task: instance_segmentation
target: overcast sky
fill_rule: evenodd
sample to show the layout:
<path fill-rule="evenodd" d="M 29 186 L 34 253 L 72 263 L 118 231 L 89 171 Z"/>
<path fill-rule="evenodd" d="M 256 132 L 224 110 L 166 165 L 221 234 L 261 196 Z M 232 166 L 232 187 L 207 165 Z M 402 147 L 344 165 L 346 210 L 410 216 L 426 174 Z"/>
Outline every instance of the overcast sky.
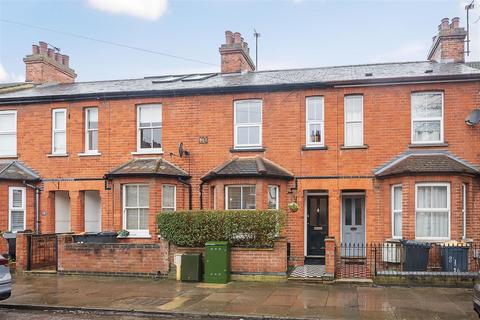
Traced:
<path fill-rule="evenodd" d="M 142 77 L 152 75 L 219 71 L 219 45 L 224 42 L 224 30 L 240 31 L 251 48 L 252 58 L 255 52 L 253 29 L 261 33 L 259 48 L 259 66 L 261 70 L 401 61 L 416 61 L 425 59 L 438 25 L 443 17 L 460 16 L 462 26 L 466 23 L 464 6 L 467 0 L 403 1 L 336 1 L 330 0 L 236 1 L 108 0 L 0 0 L 0 82 L 24 81 L 24 66 L 22 58 L 31 51 L 31 45 L 42 40 L 60 48 L 62 53 L 70 55 L 70 63 L 78 75 L 77 81 L 85 81 Z M 476 0 L 476 7 L 471 15 L 471 27 L 472 53 L 468 60 L 480 60 L 480 0 Z M 74 34 L 201 61 L 206 63 L 194 62 L 71 36 L 64 33 Z M 49 30 L 40 29 L 9 23 L 4 20 L 41 27 Z"/>

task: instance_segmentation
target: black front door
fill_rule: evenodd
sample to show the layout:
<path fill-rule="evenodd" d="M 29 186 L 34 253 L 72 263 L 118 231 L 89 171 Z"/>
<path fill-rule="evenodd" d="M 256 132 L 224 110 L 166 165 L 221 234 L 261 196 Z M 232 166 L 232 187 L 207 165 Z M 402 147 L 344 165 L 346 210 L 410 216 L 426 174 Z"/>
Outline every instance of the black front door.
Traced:
<path fill-rule="evenodd" d="M 312 195 L 307 197 L 307 256 L 325 256 L 325 238 L 328 234 L 328 196 L 320 195 Z"/>

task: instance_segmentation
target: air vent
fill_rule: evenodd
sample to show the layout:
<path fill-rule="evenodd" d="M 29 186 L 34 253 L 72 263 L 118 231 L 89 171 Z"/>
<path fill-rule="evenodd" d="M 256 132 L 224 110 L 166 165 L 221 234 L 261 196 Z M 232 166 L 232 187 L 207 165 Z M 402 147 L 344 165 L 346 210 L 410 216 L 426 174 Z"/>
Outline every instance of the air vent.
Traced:
<path fill-rule="evenodd" d="M 427 69 L 429 70 L 425 70 L 425 73 L 433 73 L 433 70 L 431 69 Z"/>
<path fill-rule="evenodd" d="M 365 73 L 366 78 L 367 77 L 369 77 L 373 76 L 373 73 Z"/>

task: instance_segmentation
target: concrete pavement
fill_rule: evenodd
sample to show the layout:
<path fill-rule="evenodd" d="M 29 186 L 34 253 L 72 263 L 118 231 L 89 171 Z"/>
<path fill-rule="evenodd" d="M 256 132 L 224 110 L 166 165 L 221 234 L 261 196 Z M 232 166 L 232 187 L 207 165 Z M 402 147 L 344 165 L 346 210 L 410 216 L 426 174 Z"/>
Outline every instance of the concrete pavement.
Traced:
<path fill-rule="evenodd" d="M 433 288 L 379 287 L 344 285 L 325 285 L 314 283 L 283 282 L 279 283 L 233 282 L 227 285 L 212 285 L 201 283 L 182 283 L 171 280 L 162 280 L 85 276 L 27 275 L 14 278 L 14 290 L 11 298 L 0 303 L 5 305 L 28 306 L 98 310 L 138 311 L 150 314 L 157 314 L 185 316 L 194 315 L 231 315 L 260 317 L 264 316 L 279 317 L 334 319 L 478 319 L 472 308 L 472 289 L 454 288 Z"/>

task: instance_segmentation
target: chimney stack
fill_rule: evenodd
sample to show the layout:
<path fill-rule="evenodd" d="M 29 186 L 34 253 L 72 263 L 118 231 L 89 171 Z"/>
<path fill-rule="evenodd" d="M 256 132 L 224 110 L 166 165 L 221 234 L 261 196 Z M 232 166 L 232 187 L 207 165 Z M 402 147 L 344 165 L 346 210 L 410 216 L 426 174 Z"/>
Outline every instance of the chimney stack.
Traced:
<path fill-rule="evenodd" d="M 226 41 L 219 49 L 221 57 L 221 73 L 233 73 L 247 71 L 255 71 L 255 66 L 252 60 L 249 55 L 249 50 L 248 45 L 243 38 L 239 32 L 232 33 L 231 31 L 226 31 L 225 34 Z"/>
<path fill-rule="evenodd" d="M 40 41 L 38 45 L 32 45 L 32 53 L 26 56 L 23 60 L 26 66 L 26 82 L 31 82 L 35 84 L 50 83 L 50 82 L 63 83 L 73 83 L 76 77 L 75 71 L 69 67 L 69 58 L 67 55 L 63 55 L 56 51 L 52 48 L 48 48 L 48 43 Z"/>
<path fill-rule="evenodd" d="M 463 27 L 460 27 L 460 20 L 458 17 L 454 17 L 449 24 L 449 18 L 443 18 L 438 28 L 438 35 L 433 38 L 433 43 L 428 55 L 427 59 L 431 61 L 440 62 L 450 62 L 461 63 L 465 62 L 465 38 L 467 33 Z"/>

